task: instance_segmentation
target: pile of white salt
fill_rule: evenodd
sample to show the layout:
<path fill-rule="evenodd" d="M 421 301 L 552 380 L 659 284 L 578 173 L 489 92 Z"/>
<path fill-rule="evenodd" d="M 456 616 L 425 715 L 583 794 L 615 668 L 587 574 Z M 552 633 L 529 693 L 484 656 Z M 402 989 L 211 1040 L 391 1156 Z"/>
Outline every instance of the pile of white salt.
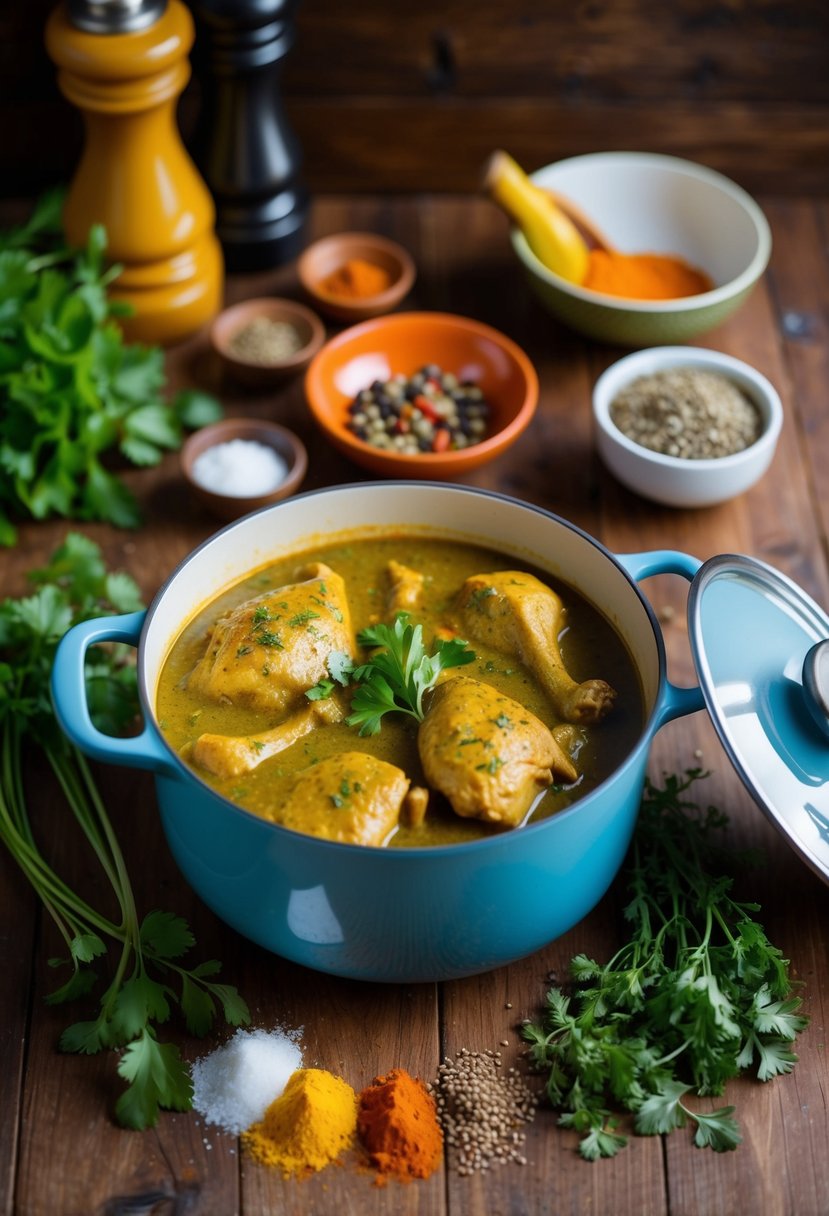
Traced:
<path fill-rule="evenodd" d="M 281 1095 L 291 1074 L 302 1065 L 302 1056 L 298 1041 L 302 1031 L 277 1029 L 271 1030 L 258 1029 L 247 1031 L 239 1029 L 227 1043 L 194 1063 L 191 1070 L 193 1086 L 193 1106 L 204 1118 L 206 1123 L 219 1125 L 226 1131 L 238 1135 L 263 1117 L 266 1109 L 275 1098 Z"/>

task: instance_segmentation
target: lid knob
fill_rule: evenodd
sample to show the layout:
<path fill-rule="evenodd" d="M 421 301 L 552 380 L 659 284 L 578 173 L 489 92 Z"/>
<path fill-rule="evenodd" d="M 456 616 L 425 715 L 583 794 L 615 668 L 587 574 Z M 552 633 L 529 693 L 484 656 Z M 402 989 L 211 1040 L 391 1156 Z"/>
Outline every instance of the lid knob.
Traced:
<path fill-rule="evenodd" d="M 817 726 L 825 735 L 829 736 L 829 640 L 823 640 L 812 646 L 805 656 L 803 667 L 803 685 L 806 704 Z"/>
<path fill-rule="evenodd" d="M 94 34 L 117 34 L 130 33 L 145 29 L 156 22 L 163 14 L 167 6 L 167 0 L 68 0 L 67 6 L 70 23 L 77 28 Z"/>

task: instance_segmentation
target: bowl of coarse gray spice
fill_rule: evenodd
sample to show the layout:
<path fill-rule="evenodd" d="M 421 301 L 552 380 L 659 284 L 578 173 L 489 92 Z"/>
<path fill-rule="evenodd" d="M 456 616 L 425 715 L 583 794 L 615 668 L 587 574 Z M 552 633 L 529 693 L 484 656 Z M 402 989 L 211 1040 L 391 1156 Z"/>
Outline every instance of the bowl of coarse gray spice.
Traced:
<path fill-rule="evenodd" d="M 214 319 L 209 332 L 210 342 L 225 369 L 234 380 L 252 389 L 265 390 L 285 379 L 304 370 L 325 341 L 325 328 L 320 318 L 311 310 L 290 298 L 264 297 L 246 300 L 226 308 Z"/>
<path fill-rule="evenodd" d="M 763 476 L 772 461 L 783 419 L 780 397 L 768 380 L 748 364 L 714 350 L 692 347 L 660 347 L 636 352 L 616 362 L 601 375 L 592 392 L 598 451 L 605 465 L 622 484 L 642 496 L 662 504 L 681 508 L 710 506 L 740 495 Z"/>

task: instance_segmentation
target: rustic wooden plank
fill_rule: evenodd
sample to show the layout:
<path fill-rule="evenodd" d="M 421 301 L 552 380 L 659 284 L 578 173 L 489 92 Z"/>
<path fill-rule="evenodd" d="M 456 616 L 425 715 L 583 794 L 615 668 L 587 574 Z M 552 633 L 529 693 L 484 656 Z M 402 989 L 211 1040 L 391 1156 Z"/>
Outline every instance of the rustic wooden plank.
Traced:
<path fill-rule="evenodd" d="M 729 1083 L 722 1098 L 694 1099 L 692 1105 L 702 1111 L 733 1103 L 744 1141 L 734 1153 L 717 1154 L 692 1148 L 692 1131 L 675 1132 L 666 1138 L 666 1161 L 671 1211 L 686 1216 L 728 1216 L 735 1211 L 754 1210 L 779 1216 L 796 1211 L 818 1216 L 825 1205 L 825 1173 L 820 1147 L 826 1138 L 824 1033 L 827 999 L 825 974 L 819 976 L 814 964 L 816 943 L 824 941 L 826 890 L 766 822 L 735 777 L 711 728 L 700 714 L 691 721 L 672 724 L 660 733 L 653 750 L 650 768 L 654 776 L 701 763 L 713 771 L 695 793 L 700 800 L 723 808 L 732 820 L 727 839 L 734 848 L 760 848 L 767 861 L 760 868 L 738 873 L 738 894 L 761 905 L 759 917 L 770 938 L 791 961 L 792 979 L 805 982 L 803 1011 L 812 1018 L 812 1025 L 799 1037 L 796 1047 L 800 1059 L 793 1074 L 763 1085 L 747 1077 Z M 702 754 L 694 756 L 694 743 Z"/>
<path fill-rule="evenodd" d="M 195 1117 L 163 1112 L 155 1129 L 140 1134 L 116 1127 L 111 1114 L 124 1083 L 116 1076 L 117 1054 L 109 1051 L 92 1057 L 57 1054 L 57 1043 L 63 1027 L 80 1018 L 94 1016 L 93 1002 L 55 1008 L 45 1005 L 44 996 L 55 984 L 55 974 L 45 967 L 46 957 L 63 954 L 62 945 L 50 927 L 38 952 L 27 1061 L 16 1210 L 25 1215 L 59 1211 L 67 1216 L 152 1211 L 165 1204 L 182 1211 L 236 1213 L 238 1209 L 238 1164 L 234 1139 L 203 1128 Z M 125 855 L 140 910 L 160 907 L 186 916 L 197 937 L 194 959 L 217 957 L 225 961 L 224 979 L 238 984 L 237 957 L 243 952 L 236 937 L 218 923 L 181 881 L 163 841 L 150 780 L 145 774 L 101 768 L 97 777 Z M 40 831 L 53 851 L 59 869 L 97 907 L 108 909 L 113 899 L 95 860 L 56 794 L 41 786 L 41 798 L 35 810 L 41 822 Z M 174 1020 L 158 1037 L 184 1045 L 184 1056 L 199 1054 L 204 1048 L 188 1037 L 180 1020 Z"/>
<path fill-rule="evenodd" d="M 434 985 L 422 984 L 413 986 L 372 984 L 327 977 L 297 966 L 289 967 L 261 952 L 247 986 L 266 1025 L 278 1022 L 301 1027 L 304 1066 L 325 1068 L 343 1077 L 357 1092 L 393 1067 L 401 1067 L 428 1080 L 435 1074 L 438 1054 L 437 994 Z M 243 1211 L 251 1213 L 277 1211 L 299 1216 L 311 1212 L 380 1216 L 384 1213 L 414 1214 L 426 1210 L 439 1216 L 445 1209 L 444 1180 L 441 1171 L 414 1186 L 402 1186 L 394 1182 L 383 1188 L 375 1185 L 376 1173 L 365 1167 L 360 1152 L 356 1148 L 345 1156 L 343 1169 L 329 1169 L 305 1180 L 284 1179 L 275 1171 L 242 1158 Z"/>
<path fill-rule="evenodd" d="M 772 857 L 768 869 L 741 879 L 745 894 L 762 902 L 766 927 L 802 977 L 813 1024 L 800 1041 L 801 1062 L 793 1076 L 764 1087 L 745 1081 L 728 1087 L 727 1099 L 737 1103 L 746 1142 L 726 1157 L 695 1151 L 683 1132 L 669 1138 L 664 1159 L 658 1139 L 636 1139 L 618 1159 L 590 1167 L 575 1155 L 575 1135 L 557 1128 L 550 1110 L 540 1111 L 528 1137 L 528 1167 L 507 1166 L 485 1181 L 440 1174 L 427 1184 L 378 1190 L 350 1165 L 301 1184 L 287 1183 L 241 1159 L 234 1140 L 188 1116 L 163 1116 L 157 1132 L 138 1135 L 117 1130 L 104 1116 L 118 1090 L 113 1058 L 59 1058 L 53 1048 L 65 1016 L 42 1006 L 46 944 L 39 946 L 17 1188 L 19 1212 L 125 1212 L 143 1196 L 198 1214 L 283 1210 L 298 1213 L 423 1211 L 514 1212 L 546 1210 L 716 1214 L 749 1208 L 770 1213 L 820 1213 L 822 1160 L 827 1136 L 823 1039 L 827 999 L 825 890 L 781 845 L 730 772 L 712 731 L 699 715 L 664 728 L 653 749 L 652 773 L 702 762 L 715 768 L 704 794 L 731 814 L 735 844 L 764 844 Z M 802 420 L 819 415 L 821 384 L 815 373 L 802 393 L 789 342 L 781 342 L 769 286 L 761 288 L 737 317 L 700 341 L 749 359 L 781 389 L 788 413 L 778 456 L 763 482 L 735 503 L 701 512 L 674 512 L 644 503 L 609 481 L 594 457 L 588 395 L 598 370 L 622 352 L 600 350 L 570 334 L 530 299 L 508 245 L 503 219 L 484 200 L 359 198 L 320 203 L 314 211 L 313 233 L 365 226 L 398 237 L 414 252 L 422 273 L 409 304 L 475 314 L 515 335 L 542 373 L 541 405 L 531 430 L 509 454 L 469 478 L 470 483 L 510 492 L 559 512 L 621 551 L 665 546 L 705 555 L 728 548 L 764 556 L 823 597 L 828 586 L 822 542 L 805 489 Z M 431 986 L 385 988 L 327 979 L 280 961 L 225 930 L 182 885 L 161 838 L 149 780 L 110 769 L 102 773 L 128 853 L 137 858 L 136 884 L 146 906 L 169 906 L 192 918 L 201 956 L 215 954 L 251 1002 L 256 1025 L 305 1025 L 306 1060 L 340 1072 L 356 1087 L 395 1062 L 428 1076 L 437 1063 L 440 1032 L 444 1049 L 497 1047 L 504 1038 L 507 1066 L 519 1053 L 518 1022 L 540 1008 L 550 971 L 563 975 L 569 957 L 582 949 L 605 959 L 620 933 L 617 891 L 575 930 L 532 958 L 491 974 L 444 986 L 441 1008 Z M 134 571 L 148 596 L 175 562 L 215 526 L 183 493 L 175 455 L 153 473 L 127 473 L 146 510 L 146 531 L 134 537 L 99 526 L 83 528 L 103 543 L 109 561 Z M 308 487 L 365 476 L 315 436 L 297 380 L 269 397 L 247 396 L 225 384 L 229 411 L 275 416 L 298 429 L 315 453 Z M 673 675 L 681 682 L 692 680 L 683 620 L 684 585 L 651 587 L 646 590 L 659 610 L 677 604 L 677 615 L 665 628 Z M 68 525 L 24 526 L 20 548 L 8 555 L 12 590 L 21 589 L 23 568 L 43 562 Z M 172 383 L 220 384 L 201 337 L 170 355 Z M 232 282 L 228 296 L 297 292 L 293 268 Z M 79 851 L 64 844 L 64 824 L 55 843 L 80 882 L 95 883 Z M 776 252 L 769 283 L 778 294 L 779 259 L 785 252 L 774 205 L 768 209 L 775 226 Z M 180 1035 L 189 1059 L 225 1038 L 219 1030 L 202 1044 Z M 782 221 L 801 226 L 810 213 L 781 206 Z M 90 1184 L 88 1160 L 99 1162 L 101 1177 Z M 818 438 L 809 477 L 820 465 Z"/>
<path fill-rule="evenodd" d="M 473 190 L 482 158 L 495 146 L 504 145 L 533 167 L 575 153 L 630 146 L 633 132 L 638 148 L 686 155 L 717 167 L 755 189 L 796 192 L 825 190 L 829 87 L 826 71 L 827 9 L 816 0 L 794 6 L 741 3 L 701 6 L 694 0 L 656 7 L 642 0 L 606 5 L 539 5 L 531 2 L 451 0 L 395 9 L 393 21 L 381 0 L 360 0 L 346 7 L 332 1 L 297 6 L 297 42 L 286 62 L 282 86 L 287 112 L 302 139 L 309 182 L 313 190 Z M 4 87 L 0 105 L 4 134 L 3 195 L 35 192 L 71 175 L 81 149 L 80 117 L 59 94 L 41 34 L 52 0 L 34 0 L 33 4 L 8 6 L 0 16 L 0 62 Z M 197 86 L 184 98 L 180 124 L 189 134 L 198 104 Z"/>
<path fill-rule="evenodd" d="M 304 149 L 307 177 L 314 191 L 474 191 L 486 158 L 495 148 L 504 147 L 529 168 L 587 152 L 634 149 L 683 156 L 725 173 L 751 191 L 825 193 L 828 185 L 825 156 L 827 117 L 824 107 L 746 105 L 739 103 L 690 107 L 668 100 L 661 104 L 599 104 L 577 111 L 558 101 L 514 99 L 473 102 L 449 98 L 427 105 L 408 99 L 359 97 L 346 104 L 340 99 L 289 99 L 286 108 Z M 757 156 L 756 139 L 760 129 L 766 141 L 763 156 Z"/>
<path fill-rule="evenodd" d="M 486 0 L 472 9 L 467 0 L 429 0 L 410 10 L 396 12 L 393 24 L 383 0 L 366 0 L 347 9 L 330 0 L 297 9 L 297 44 L 286 64 L 284 79 L 287 96 L 394 96 L 431 94 L 460 97 L 565 97 L 573 107 L 601 100 L 647 99 L 659 104 L 672 97 L 695 103 L 762 98 L 787 103 L 795 96 L 810 104 L 829 101 L 829 86 L 821 69 L 827 31 L 826 11 L 816 0 L 798 7 L 797 14 L 744 2 L 721 8 L 702 8 L 691 0 L 657 8 L 632 0 L 601 6 L 537 5 L 531 0 L 518 0 L 506 7 L 502 0 Z M 774 46 L 775 72 L 769 74 L 765 54 Z"/>
<path fill-rule="evenodd" d="M 0 955 L 3 967 L 3 982 L 0 986 L 0 1075 L 4 1078 L 0 1090 L 0 1211 L 11 1212 L 18 1145 L 19 1118 L 23 1081 L 25 1048 L 29 1014 L 29 994 L 31 985 L 36 918 L 35 901 L 24 877 L 3 849 L 0 853 Z"/>
<path fill-rule="evenodd" d="M 819 1084 L 826 998 L 826 977 L 818 977 L 811 962 L 827 891 L 766 823 L 732 771 L 704 714 L 666 727 L 653 748 L 651 772 L 678 771 L 699 763 L 716 770 L 699 795 L 725 809 L 732 821 L 729 836 L 738 847 L 763 847 L 769 858 L 769 866 L 743 881 L 746 897 L 760 902 L 769 936 L 793 962 L 792 976 L 813 975 L 805 1009 L 818 1015 L 797 1045 L 802 1060 L 795 1074 L 763 1087 L 746 1078 L 729 1084 L 724 1099 L 710 1102 L 711 1110 L 724 1101 L 736 1104 L 745 1142 L 736 1153 L 720 1156 L 692 1149 L 690 1139 L 674 1134 L 666 1139 L 670 1211 L 685 1214 L 704 1212 L 717 1216 L 747 1208 L 781 1215 L 792 1210 L 819 1212 L 822 1168 L 815 1153 L 822 1134 Z M 644 534 L 655 540 L 662 529 L 667 543 L 705 558 L 717 552 L 745 552 L 763 558 L 790 575 L 826 602 L 825 532 L 818 529 L 805 488 L 799 414 L 789 392 L 790 372 L 783 355 L 781 333 L 771 295 L 776 294 L 777 268 L 787 260 L 775 227 L 775 254 L 769 277 L 741 312 L 700 342 L 746 359 L 771 379 L 783 396 L 786 418 L 775 462 L 765 478 L 742 498 L 700 512 L 673 512 L 648 505 L 623 492 L 610 492 L 611 507 L 604 526 L 613 548 L 641 547 L 636 539 Z M 669 661 L 677 682 L 694 683 L 682 610 L 685 593 L 683 584 L 652 600 L 660 608 L 668 603 L 675 611 L 671 626 L 665 630 Z M 792 1179 L 796 1179 L 796 1201 L 792 1200 Z M 789 898 L 798 903 L 794 915 Z"/>
<path fill-rule="evenodd" d="M 829 535 L 829 470 L 820 455 L 829 439 L 829 420 L 826 409 L 826 387 L 829 382 L 829 322 L 825 303 L 829 295 L 829 270 L 826 213 L 807 203 L 776 200 L 766 208 L 774 229 L 775 255 L 772 270 L 774 299 L 783 340 L 791 389 L 791 407 L 799 419 L 801 444 L 809 475 L 803 489 L 820 524 L 822 535 Z"/>
<path fill-rule="evenodd" d="M 513 1162 L 464 1178 L 451 1171 L 448 1178 L 450 1210 L 462 1214 L 558 1212 L 578 1216 L 587 1211 L 658 1215 L 667 1211 L 662 1153 L 657 1137 L 637 1141 L 615 1158 L 592 1167 L 577 1154 L 578 1134 L 558 1128 L 556 1115 L 543 1101 L 526 1131 L 525 1166 Z M 459 1050 L 502 1052 L 503 1070 L 514 1067 L 527 1076 L 520 1021 L 539 1017 L 547 990 L 554 983 L 566 981 L 569 960 L 580 951 L 597 958 L 608 956 L 618 922 L 618 908 L 607 898 L 594 913 L 555 943 L 524 960 L 497 971 L 444 985 L 445 1058 L 452 1059 Z M 527 1085 L 539 1093 L 544 1078 L 528 1075 Z"/>
<path fill-rule="evenodd" d="M 443 306 L 473 313 L 509 332 L 532 355 L 541 386 L 538 412 L 527 432 L 506 457 L 484 469 L 483 485 L 549 508 L 596 535 L 600 522 L 589 403 L 591 383 L 587 344 L 558 324 L 531 298 L 509 244 L 506 225 L 489 203 L 464 199 L 435 205 L 432 224 L 439 220 L 433 251 L 435 268 L 450 267 Z M 544 1106 L 527 1130 L 526 1167 L 513 1163 L 467 1178 L 451 1172 L 448 1179 L 450 1210 L 460 1213 L 560 1211 L 566 1213 L 625 1211 L 665 1212 L 664 1178 L 660 1146 L 654 1141 L 593 1171 L 577 1156 L 577 1136 L 556 1129 L 556 1116 Z M 458 1050 L 501 1050 L 505 1069 L 519 1064 L 523 1044 L 518 1034 L 521 1020 L 539 1013 L 551 971 L 564 976 L 570 956 L 582 949 L 598 955 L 612 934 L 616 909 L 607 903 L 572 932 L 530 958 L 492 973 L 443 985 L 444 1056 L 452 1058 Z"/>

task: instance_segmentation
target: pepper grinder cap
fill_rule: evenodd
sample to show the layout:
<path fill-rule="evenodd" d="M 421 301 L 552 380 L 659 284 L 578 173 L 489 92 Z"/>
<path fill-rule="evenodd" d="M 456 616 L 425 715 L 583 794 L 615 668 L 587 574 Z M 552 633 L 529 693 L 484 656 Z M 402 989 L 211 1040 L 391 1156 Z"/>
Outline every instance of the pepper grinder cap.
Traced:
<path fill-rule="evenodd" d="M 143 30 L 154 24 L 164 13 L 167 7 L 167 0 L 67 0 L 67 11 L 70 24 L 83 31 L 98 34 L 124 34 Z"/>

